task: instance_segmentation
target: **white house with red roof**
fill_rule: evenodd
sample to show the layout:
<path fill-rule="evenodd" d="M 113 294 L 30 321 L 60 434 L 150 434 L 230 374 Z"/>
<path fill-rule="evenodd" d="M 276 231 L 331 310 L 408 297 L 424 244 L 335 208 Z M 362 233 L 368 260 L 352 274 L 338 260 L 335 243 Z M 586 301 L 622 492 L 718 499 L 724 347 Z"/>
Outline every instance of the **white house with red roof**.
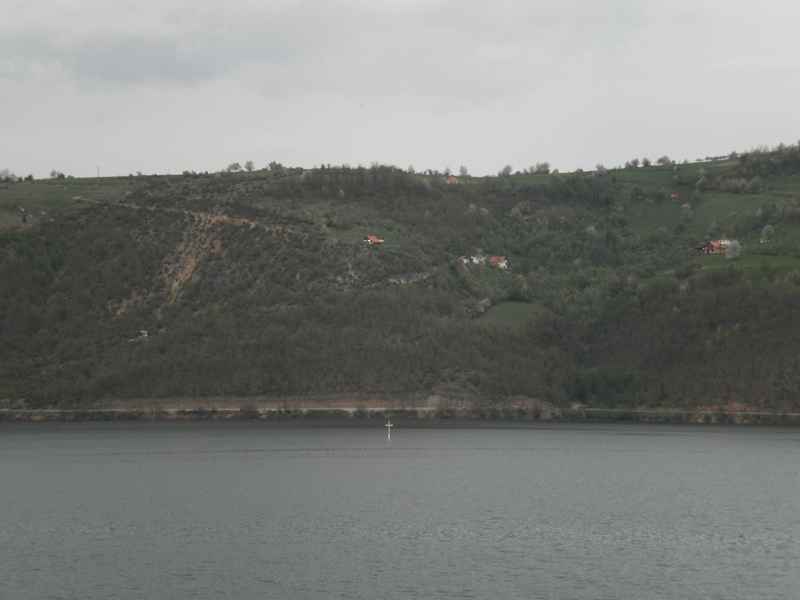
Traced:
<path fill-rule="evenodd" d="M 490 265 L 502 269 L 509 269 L 508 260 L 506 256 L 492 256 L 488 258 L 482 254 L 477 254 L 475 255 L 468 255 L 460 256 L 459 259 L 463 264 L 471 264 L 484 265 L 488 263 Z"/>

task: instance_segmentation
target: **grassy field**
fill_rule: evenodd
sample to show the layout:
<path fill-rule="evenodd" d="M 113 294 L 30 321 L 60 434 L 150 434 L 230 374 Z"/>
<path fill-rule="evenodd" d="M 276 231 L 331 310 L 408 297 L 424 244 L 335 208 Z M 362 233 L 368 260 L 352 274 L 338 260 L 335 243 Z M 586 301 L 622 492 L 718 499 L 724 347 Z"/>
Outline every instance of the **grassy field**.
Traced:
<path fill-rule="evenodd" d="M 716 223 L 718 231 L 716 237 L 724 237 L 730 235 L 725 229 L 737 215 L 747 212 L 756 213 L 761 203 L 762 199 L 759 195 L 731 194 L 716 192 L 710 192 L 702 195 L 697 203 L 692 209 L 692 218 L 685 223 L 685 235 L 695 235 L 701 238 L 706 239 L 710 237 L 708 230 L 712 223 Z M 678 215 L 680 215 L 680 207 L 678 207 Z"/>
<path fill-rule="evenodd" d="M 651 199 L 630 200 L 626 210 L 629 220 L 628 231 L 635 235 L 649 235 L 661 226 L 671 233 L 682 223 L 681 237 L 695 236 L 701 239 L 721 238 L 732 235 L 728 232 L 738 217 L 749 214 L 755 215 L 762 206 L 779 203 L 787 198 L 783 193 L 768 191 L 751 194 L 735 194 L 716 191 L 700 194 L 691 208 L 691 219 L 682 220 L 682 209 L 685 199 L 680 197 L 677 201 L 669 200 L 659 202 Z M 760 227 L 752 232 L 757 242 L 760 232 Z M 709 233 L 712 224 L 716 224 L 716 233 Z"/>
<path fill-rule="evenodd" d="M 658 166 L 642 167 L 635 169 L 624 169 L 614 170 L 612 175 L 616 181 L 632 184 L 649 185 L 655 184 L 667 187 L 673 186 L 673 177 L 672 166 Z"/>
<path fill-rule="evenodd" d="M 503 302 L 491 308 L 479 318 L 479 322 L 490 325 L 524 326 L 527 320 L 536 314 L 541 310 L 541 305 L 515 301 L 509 301 Z"/>
<path fill-rule="evenodd" d="M 67 211 L 79 209 L 87 202 L 109 201 L 122 199 L 135 183 L 135 179 L 124 177 L 110 178 L 73 178 L 38 180 L 0 186 L 0 228 L 29 226 L 41 219 L 48 218 Z M 23 214 L 27 218 L 23 224 Z"/>
<path fill-rule="evenodd" d="M 631 234 L 642 236 L 650 235 L 660 227 L 665 227 L 670 232 L 680 221 L 680 204 L 672 201 L 661 202 L 650 199 L 631 200 L 626 211 L 629 220 L 627 229 Z"/>

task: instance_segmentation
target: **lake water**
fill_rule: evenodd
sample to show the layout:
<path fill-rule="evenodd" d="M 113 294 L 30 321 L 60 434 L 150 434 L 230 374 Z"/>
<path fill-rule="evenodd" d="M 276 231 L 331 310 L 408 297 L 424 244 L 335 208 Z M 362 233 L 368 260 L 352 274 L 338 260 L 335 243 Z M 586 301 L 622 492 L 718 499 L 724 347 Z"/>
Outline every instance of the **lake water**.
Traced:
<path fill-rule="evenodd" d="M 397 422 L 389 441 L 382 421 L 304 421 L 282 422 L 0 423 L 0 599 L 269 598 L 281 599 L 374 598 L 710 599 L 797 598 L 800 584 L 800 429 L 626 424 L 488 424 L 469 422 Z"/>

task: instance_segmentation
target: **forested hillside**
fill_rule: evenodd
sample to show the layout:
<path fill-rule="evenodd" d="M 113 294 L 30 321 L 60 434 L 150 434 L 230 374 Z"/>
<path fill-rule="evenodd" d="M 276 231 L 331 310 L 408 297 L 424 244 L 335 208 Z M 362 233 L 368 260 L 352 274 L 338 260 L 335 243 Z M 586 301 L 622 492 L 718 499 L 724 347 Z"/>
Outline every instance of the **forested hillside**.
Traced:
<path fill-rule="evenodd" d="M 791 145 L 694 163 L 634 161 L 621 168 L 562 174 L 540 169 L 482 178 L 428 172 L 416 173 L 389 166 L 286 168 L 276 163 L 262 170 L 96 179 L 55 178 L 43 181 L 7 177 L 0 192 L 0 402 L 7 407 L 88 407 L 112 400 L 127 400 L 132 407 L 150 398 L 272 398 L 325 395 L 370 397 L 442 394 L 455 401 L 500 404 L 513 397 L 535 398 L 558 406 L 740 409 L 791 412 L 800 410 L 800 345 L 800 147 Z M 706 241 L 725 242 L 714 255 L 697 249 Z M 369 244 L 368 234 L 385 242 Z"/>

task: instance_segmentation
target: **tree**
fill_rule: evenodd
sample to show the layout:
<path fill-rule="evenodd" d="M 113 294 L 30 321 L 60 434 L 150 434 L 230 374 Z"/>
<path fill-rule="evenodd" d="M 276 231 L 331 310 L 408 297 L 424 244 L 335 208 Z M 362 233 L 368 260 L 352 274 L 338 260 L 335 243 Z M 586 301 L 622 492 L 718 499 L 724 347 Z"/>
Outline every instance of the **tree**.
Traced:
<path fill-rule="evenodd" d="M 681 218 L 683 221 L 687 221 L 691 219 L 692 215 L 692 208 L 690 203 L 684 203 L 681 207 Z"/>
<path fill-rule="evenodd" d="M 537 163 L 535 166 L 535 173 L 538 174 L 548 174 L 550 171 L 550 164 L 546 162 L 542 162 L 544 163 Z"/>
<path fill-rule="evenodd" d="M 229 172 L 237 172 L 242 170 L 242 169 L 241 165 L 237 162 L 236 162 L 229 164 L 226 170 Z"/>
<path fill-rule="evenodd" d="M 729 246 L 725 249 L 726 260 L 733 260 L 739 257 L 742 250 L 740 242 L 736 240 L 732 240 Z"/>
<path fill-rule="evenodd" d="M 506 165 L 498 174 L 498 176 L 504 177 L 508 177 L 512 174 L 513 169 L 511 165 Z"/>
<path fill-rule="evenodd" d="M 468 170 L 466 166 L 462 165 L 459 169 L 459 175 L 462 177 L 466 177 L 469 175 Z"/>
<path fill-rule="evenodd" d="M 650 238 L 655 246 L 663 246 L 668 244 L 670 240 L 670 234 L 664 226 L 659 226 L 655 231 L 650 237 Z"/>
<path fill-rule="evenodd" d="M 644 167 L 648 167 L 651 166 L 651 162 L 650 159 L 645 157 L 645 158 L 642 159 L 642 164 Z"/>
<path fill-rule="evenodd" d="M 246 171 L 251 172 L 255 169 L 253 161 L 249 160 L 245 163 L 244 167 Z"/>

